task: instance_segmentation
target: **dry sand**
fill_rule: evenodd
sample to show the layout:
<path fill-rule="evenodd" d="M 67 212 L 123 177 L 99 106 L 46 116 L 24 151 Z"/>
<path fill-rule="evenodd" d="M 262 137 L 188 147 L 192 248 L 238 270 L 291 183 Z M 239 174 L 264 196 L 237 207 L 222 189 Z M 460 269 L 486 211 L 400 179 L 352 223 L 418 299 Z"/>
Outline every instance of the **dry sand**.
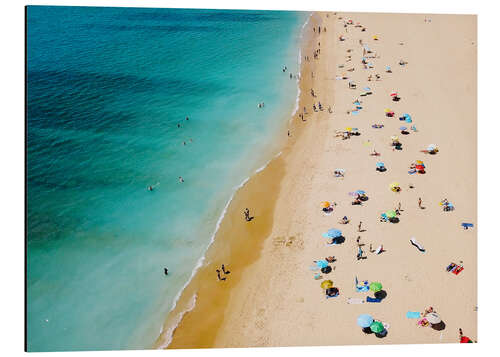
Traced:
<path fill-rule="evenodd" d="M 459 226 L 462 221 L 476 223 L 477 200 L 476 129 L 476 16 L 438 15 L 314 13 L 309 26 L 322 22 L 328 32 L 313 35 L 304 46 L 312 62 L 304 62 L 301 83 L 302 93 L 301 104 L 311 113 L 312 100 L 321 101 L 326 109 L 331 104 L 335 113 L 321 112 L 307 115 L 305 122 L 295 117 L 292 128 L 292 137 L 282 155 L 240 190 L 231 205 L 204 266 L 181 298 L 178 308 L 169 318 L 170 324 L 197 291 L 197 306 L 186 315 L 175 332 L 171 348 L 278 346 L 457 342 L 459 326 L 470 338 L 477 339 L 477 251 L 476 228 L 465 231 Z M 313 261 L 335 255 L 334 270 L 323 278 L 331 279 L 340 290 L 340 297 L 327 299 L 309 267 Z M 355 275 L 361 280 L 380 281 L 388 295 L 381 303 L 347 304 L 348 297 L 364 297 L 368 294 L 354 292 Z M 443 331 L 417 327 L 416 322 L 405 317 L 407 311 L 420 311 L 432 305 L 447 325 Z M 356 323 L 357 315 L 367 313 L 390 325 L 387 337 L 380 339 L 363 333 Z M 326 246 L 321 234 L 332 227 L 341 228 L 347 240 L 341 245 Z M 396 118 L 403 113 L 410 113 L 418 131 L 402 137 L 398 129 L 403 123 Z M 380 213 L 396 208 L 400 201 L 402 206 L 400 222 L 396 224 L 378 222 Z M 369 59 L 375 69 L 364 69 L 361 63 L 362 51 L 359 38 L 380 58 Z M 362 206 L 353 206 L 348 192 L 358 189 L 366 190 L 370 199 Z M 346 140 L 335 137 L 335 131 L 347 126 L 358 127 L 362 135 Z M 214 281 L 215 264 L 226 263 L 232 271 L 226 282 Z M 418 159 L 424 160 L 427 168 L 426 175 L 408 175 L 408 165 Z M 336 201 L 334 214 L 325 217 L 320 209 L 320 201 Z M 444 270 L 448 263 L 462 261 L 465 269 L 457 276 Z M 248 224 L 241 219 L 241 209 L 247 205 L 255 212 L 256 219 Z M 363 101 L 360 115 L 346 114 L 356 97 Z M 403 151 L 393 151 L 390 145 L 390 135 L 399 135 L 403 145 Z M 452 212 L 443 212 L 438 202 L 446 196 L 457 208 Z M 351 25 L 346 32 L 342 22 L 348 18 L 367 27 L 366 33 Z M 358 261 L 356 239 L 359 234 L 367 259 Z M 335 80 L 336 75 L 345 75 L 358 84 L 358 90 L 348 89 L 347 80 Z M 433 156 L 421 153 L 432 142 L 439 146 L 439 153 Z M 375 247 L 383 243 L 386 252 L 376 255 L 367 251 L 370 243 Z M 423 254 L 408 242 L 413 235 L 427 251 Z M 389 171 L 381 173 L 374 170 L 376 161 L 384 161 Z M 397 180 L 403 189 L 400 193 L 391 192 L 388 185 Z M 346 174 L 343 179 L 333 177 L 334 168 L 345 168 Z M 388 94 L 397 90 L 402 100 L 394 104 Z M 374 95 L 363 97 L 358 96 L 368 84 Z M 381 74 L 381 81 L 367 82 L 368 74 Z M 312 48 L 317 49 L 319 41 L 321 50 L 319 60 L 313 60 Z M 384 117 L 385 107 L 397 112 L 394 118 Z M 352 220 L 347 226 L 336 223 L 345 215 Z M 374 148 L 382 154 L 378 159 L 368 153 Z M 384 129 L 372 129 L 374 123 L 384 123 Z M 418 197 L 423 199 L 424 210 L 417 206 Z M 385 65 L 390 65 L 394 73 L 385 73 Z M 312 86 L 318 98 L 312 98 L 309 91 Z M 360 220 L 365 232 L 356 232 Z M 401 58 L 409 63 L 405 66 L 397 65 Z M 352 61 L 346 63 L 346 55 L 352 55 Z M 346 36 L 346 41 L 338 41 L 340 35 Z"/>

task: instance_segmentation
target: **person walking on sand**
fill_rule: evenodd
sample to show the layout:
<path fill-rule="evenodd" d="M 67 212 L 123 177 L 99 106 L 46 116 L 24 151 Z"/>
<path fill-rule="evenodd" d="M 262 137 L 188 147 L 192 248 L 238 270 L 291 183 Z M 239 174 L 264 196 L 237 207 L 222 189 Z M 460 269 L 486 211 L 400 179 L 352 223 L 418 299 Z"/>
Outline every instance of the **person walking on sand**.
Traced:
<path fill-rule="evenodd" d="M 360 246 L 360 241 L 361 237 L 359 235 L 356 240 L 356 242 L 359 248 L 361 245 Z"/>
<path fill-rule="evenodd" d="M 229 270 L 225 270 L 225 267 L 223 263 L 221 267 L 223 273 L 226 274 L 230 274 L 230 271 Z"/>
<path fill-rule="evenodd" d="M 418 205 L 421 210 L 422 208 L 422 200 L 419 196 L 418 203 Z"/>
<path fill-rule="evenodd" d="M 362 221 L 360 221 L 358 227 L 358 232 L 361 232 Z"/>
<path fill-rule="evenodd" d="M 245 219 L 247 222 L 250 221 L 250 215 L 248 207 L 247 209 L 246 207 L 244 211 Z"/>

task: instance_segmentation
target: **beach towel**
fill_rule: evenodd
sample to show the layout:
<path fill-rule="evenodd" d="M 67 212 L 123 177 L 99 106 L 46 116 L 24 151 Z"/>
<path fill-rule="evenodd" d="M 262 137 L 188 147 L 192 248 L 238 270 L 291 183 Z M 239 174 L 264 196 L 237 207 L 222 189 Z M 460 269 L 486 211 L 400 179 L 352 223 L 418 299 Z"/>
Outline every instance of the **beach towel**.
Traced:
<path fill-rule="evenodd" d="M 353 111 L 352 110 L 351 114 L 355 115 L 359 114 L 359 111 L 357 110 Z"/>
<path fill-rule="evenodd" d="M 381 299 L 373 298 L 369 296 L 366 297 L 366 302 L 376 303 L 380 303 L 382 301 Z"/>
<path fill-rule="evenodd" d="M 421 315 L 420 312 L 415 312 L 409 311 L 406 313 L 406 317 L 410 319 L 414 318 L 417 319 L 415 318 L 420 318 Z"/>
<path fill-rule="evenodd" d="M 413 236 L 410 240 L 410 243 L 414 246 L 421 252 L 425 252 L 425 248 L 420 244 L 416 241 L 414 237 Z"/>
<path fill-rule="evenodd" d="M 365 303 L 364 299 L 360 298 L 348 298 L 347 301 L 348 304 L 360 304 Z"/>

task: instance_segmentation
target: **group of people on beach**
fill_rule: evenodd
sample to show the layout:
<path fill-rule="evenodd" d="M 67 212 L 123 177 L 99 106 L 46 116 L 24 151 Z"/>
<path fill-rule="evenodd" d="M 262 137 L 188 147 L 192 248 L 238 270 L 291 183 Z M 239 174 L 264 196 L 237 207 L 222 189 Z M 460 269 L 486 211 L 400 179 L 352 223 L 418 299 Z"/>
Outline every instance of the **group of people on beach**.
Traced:
<path fill-rule="evenodd" d="M 225 269 L 225 265 L 223 264 L 222 263 L 220 271 L 217 267 L 216 271 L 217 277 L 219 281 L 225 281 L 226 279 L 225 275 L 231 274 L 230 273 L 230 271 Z M 221 270 L 223 275 L 222 277 L 221 275 Z"/>

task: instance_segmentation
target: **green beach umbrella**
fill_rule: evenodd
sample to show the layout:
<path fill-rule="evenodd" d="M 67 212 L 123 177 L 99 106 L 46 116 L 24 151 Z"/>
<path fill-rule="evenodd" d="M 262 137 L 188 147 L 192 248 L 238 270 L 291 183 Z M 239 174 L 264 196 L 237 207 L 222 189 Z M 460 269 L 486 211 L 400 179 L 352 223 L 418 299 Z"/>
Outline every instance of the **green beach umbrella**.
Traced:
<path fill-rule="evenodd" d="M 371 331 L 375 333 L 379 333 L 385 330 L 385 329 L 382 323 L 378 321 L 374 321 L 370 326 Z"/>
<path fill-rule="evenodd" d="M 390 210 L 386 212 L 386 214 L 388 218 L 392 218 L 396 217 L 396 212 L 394 210 Z"/>
<path fill-rule="evenodd" d="M 382 290 L 382 284 L 379 282 L 371 282 L 369 286 L 370 290 L 374 292 L 378 292 L 378 291 Z"/>

